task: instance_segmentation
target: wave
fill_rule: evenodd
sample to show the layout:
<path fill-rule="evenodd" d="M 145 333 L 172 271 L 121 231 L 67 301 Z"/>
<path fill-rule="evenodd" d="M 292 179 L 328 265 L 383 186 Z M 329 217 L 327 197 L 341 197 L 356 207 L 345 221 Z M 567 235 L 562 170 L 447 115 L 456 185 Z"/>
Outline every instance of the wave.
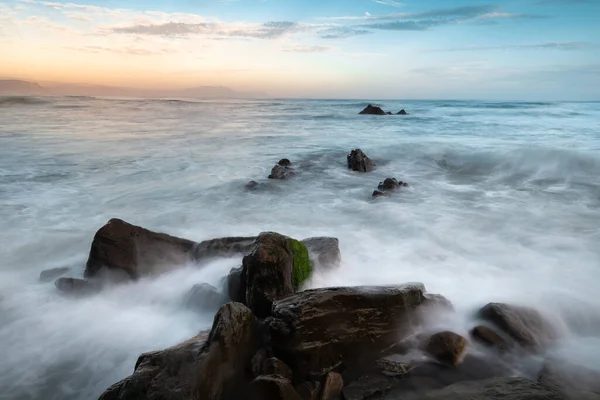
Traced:
<path fill-rule="evenodd" d="M 0 97 L 0 107 L 6 107 L 26 105 L 36 105 L 49 103 L 50 101 L 34 97 L 24 96 L 6 96 L 4 97 Z"/>
<path fill-rule="evenodd" d="M 555 106 L 558 103 L 548 102 L 484 102 L 462 101 L 451 101 L 449 102 L 440 102 L 442 103 L 433 102 L 439 108 L 462 108 L 485 109 L 524 109 Z"/>

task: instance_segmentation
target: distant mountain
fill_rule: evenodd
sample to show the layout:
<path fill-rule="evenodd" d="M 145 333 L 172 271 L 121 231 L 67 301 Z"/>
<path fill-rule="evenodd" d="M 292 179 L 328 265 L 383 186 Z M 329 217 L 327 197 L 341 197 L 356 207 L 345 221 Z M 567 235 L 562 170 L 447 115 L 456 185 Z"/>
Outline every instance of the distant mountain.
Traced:
<path fill-rule="evenodd" d="M 43 87 L 37 83 L 18 80 L 0 80 L 0 95 L 51 95 L 117 97 L 174 98 L 256 98 L 268 97 L 265 93 L 257 92 L 237 92 L 229 88 L 221 86 L 204 86 L 180 89 L 143 89 L 82 84 L 44 83 Z"/>

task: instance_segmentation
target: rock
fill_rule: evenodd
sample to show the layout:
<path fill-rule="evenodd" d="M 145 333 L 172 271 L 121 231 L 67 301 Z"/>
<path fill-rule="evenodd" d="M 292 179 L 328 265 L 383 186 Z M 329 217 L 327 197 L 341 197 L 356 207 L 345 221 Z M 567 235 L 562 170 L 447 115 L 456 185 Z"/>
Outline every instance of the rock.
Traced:
<path fill-rule="evenodd" d="M 278 163 L 278 165 L 285 167 L 291 167 L 291 161 L 289 159 L 283 158 L 285 159 L 281 159 Z"/>
<path fill-rule="evenodd" d="M 384 374 L 390 376 L 394 376 L 405 375 L 410 370 L 410 366 L 408 364 L 401 362 L 392 360 L 385 358 L 375 361 L 376 367 Z"/>
<path fill-rule="evenodd" d="M 387 113 L 383 110 L 380 107 L 369 104 L 366 108 L 362 110 L 359 114 L 379 115 L 387 115 Z"/>
<path fill-rule="evenodd" d="M 249 400 L 303 400 L 295 390 L 289 380 L 277 375 L 267 375 L 265 376 L 260 376 L 251 383 Z"/>
<path fill-rule="evenodd" d="M 388 115 L 392 115 L 392 113 L 388 111 L 388 112 L 385 113 Z"/>
<path fill-rule="evenodd" d="M 246 282 L 246 303 L 257 316 L 264 318 L 270 315 L 273 301 L 294 293 L 312 273 L 312 265 L 310 261 L 307 248 L 303 243 L 291 238 L 272 232 L 259 234 L 251 253 L 244 257 L 243 266 Z"/>
<path fill-rule="evenodd" d="M 202 261 L 218 257 L 229 257 L 247 253 L 252 250 L 256 237 L 222 237 L 203 241 L 198 244 L 194 252 L 193 257 L 195 261 Z"/>
<path fill-rule="evenodd" d="M 329 372 L 326 376 L 321 397 L 322 400 L 335 400 L 339 399 L 342 393 L 343 385 L 343 380 L 341 375 L 335 372 Z"/>
<path fill-rule="evenodd" d="M 284 179 L 288 179 L 295 175 L 295 172 L 293 168 L 287 166 L 283 166 L 279 164 L 277 164 L 272 168 L 271 173 L 268 177 L 270 179 L 277 179 L 281 180 Z"/>
<path fill-rule="evenodd" d="M 263 364 L 262 375 L 278 375 L 290 380 L 292 379 L 293 373 L 290 367 L 288 366 L 282 361 L 275 357 L 271 357 L 266 359 Z"/>
<path fill-rule="evenodd" d="M 59 291 L 65 294 L 75 296 L 83 296 L 92 294 L 96 293 L 100 291 L 100 287 L 93 283 L 85 280 L 72 278 L 60 278 L 55 281 L 55 285 Z"/>
<path fill-rule="evenodd" d="M 55 279 L 68 272 L 70 268 L 66 267 L 58 267 L 60 268 L 56 268 L 45 270 L 40 273 L 39 280 L 43 282 L 49 282 Z"/>
<path fill-rule="evenodd" d="M 313 237 L 302 240 L 302 241 L 306 246 L 308 250 L 310 259 L 314 269 L 320 268 L 325 269 L 329 269 L 339 267 L 341 262 L 341 255 L 339 247 L 339 239 L 332 237 Z"/>
<path fill-rule="evenodd" d="M 372 198 L 384 197 L 388 196 L 387 193 L 377 190 L 375 190 L 372 194 Z"/>
<path fill-rule="evenodd" d="M 227 277 L 227 292 L 230 300 L 235 302 L 246 303 L 246 287 L 245 274 L 242 267 L 231 269 L 229 274 Z"/>
<path fill-rule="evenodd" d="M 343 398 L 346 400 L 359 400 L 378 399 L 393 388 L 395 382 L 394 378 L 377 375 L 365 375 L 356 380 L 343 388 Z"/>
<path fill-rule="evenodd" d="M 321 386 L 320 382 L 316 381 L 307 381 L 302 383 L 295 387 L 297 392 L 303 400 L 320 400 L 319 395 L 321 391 Z"/>
<path fill-rule="evenodd" d="M 399 115 L 408 115 L 408 113 L 403 109 L 402 109 L 396 114 Z"/>
<path fill-rule="evenodd" d="M 378 186 L 378 190 L 383 191 L 390 191 L 399 189 L 403 183 L 399 183 L 395 178 L 387 178 L 382 182 L 380 182 Z"/>
<path fill-rule="evenodd" d="M 496 378 L 483 380 L 463 382 L 453 384 L 442 389 L 402 395 L 402 400 L 455 400 L 459 399 L 478 400 L 561 400 L 564 398 L 554 392 L 547 390 L 537 383 L 523 378 Z"/>
<path fill-rule="evenodd" d="M 455 310 L 451 302 L 443 296 L 439 294 L 425 293 L 425 300 L 422 308 L 425 308 L 429 310 L 437 311 L 441 310 L 442 311 L 451 312 Z"/>
<path fill-rule="evenodd" d="M 348 169 L 359 172 L 370 172 L 374 169 L 374 164 L 370 158 L 360 149 L 355 149 L 350 152 L 347 156 Z"/>
<path fill-rule="evenodd" d="M 432 335 L 426 347 L 427 352 L 434 356 L 439 361 L 456 366 L 462 361 L 466 350 L 467 342 L 465 338 L 451 331 L 445 331 Z"/>
<path fill-rule="evenodd" d="M 201 283 L 193 286 L 187 294 L 185 299 L 185 303 L 188 308 L 201 312 L 212 311 L 216 310 L 226 302 L 225 295 L 212 285 L 205 283 Z"/>
<path fill-rule="evenodd" d="M 229 303 L 222 306 L 216 314 L 208 339 L 205 335 L 195 337 L 181 344 L 165 350 L 143 354 L 138 360 L 133 375 L 113 385 L 101 396 L 99 400 L 176 400 L 180 399 L 231 400 L 246 398 L 252 377 L 248 374 L 251 357 L 258 349 L 258 335 L 257 328 L 258 322 L 247 307 L 238 303 Z"/>
<path fill-rule="evenodd" d="M 424 288 L 422 284 L 379 287 L 343 287 L 306 290 L 274 302 L 270 330 L 274 354 L 291 367 L 295 374 L 295 379 L 302 380 L 312 375 L 324 375 L 340 365 L 347 369 L 360 369 L 362 365 L 379 359 L 382 351 L 407 335 L 416 319 L 415 309 L 424 301 Z"/>
<path fill-rule="evenodd" d="M 166 234 L 153 232 L 118 219 L 112 219 L 97 232 L 93 240 L 87 262 L 84 277 L 89 278 L 95 277 L 105 268 L 125 271 L 132 280 L 144 276 L 157 274 L 190 262 L 196 243 L 188 240 L 170 236 Z"/>
<path fill-rule="evenodd" d="M 500 303 L 489 303 L 479 311 L 479 316 L 484 320 L 492 323 L 510 336 L 522 346 L 537 349 L 544 348 L 548 343 L 556 338 L 556 332 L 550 323 L 537 311 L 531 308 Z"/>
<path fill-rule="evenodd" d="M 498 335 L 495 331 L 488 327 L 480 325 L 473 328 L 470 333 L 473 339 L 485 345 L 490 347 L 494 347 L 502 351 L 508 350 L 509 346 L 508 342 Z"/>
<path fill-rule="evenodd" d="M 547 389 L 560 394 L 566 398 L 575 400 L 592 399 L 600 399 L 600 373 L 583 367 L 567 363 L 559 360 L 549 359 L 545 363 L 538 379 L 538 383 L 543 387 Z"/>

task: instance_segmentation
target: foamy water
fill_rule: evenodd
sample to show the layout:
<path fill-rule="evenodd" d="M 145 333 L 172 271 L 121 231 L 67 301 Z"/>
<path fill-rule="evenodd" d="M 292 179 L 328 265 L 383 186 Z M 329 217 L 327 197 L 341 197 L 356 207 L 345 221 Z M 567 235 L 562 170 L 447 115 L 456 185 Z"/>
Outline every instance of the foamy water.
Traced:
<path fill-rule="evenodd" d="M 0 233 L 0 399 L 92 399 L 108 386 L 131 373 L 139 353 L 169 347 L 211 326 L 213 314 L 199 315 L 183 308 L 183 297 L 194 284 L 206 281 L 216 286 L 231 267 L 237 266 L 242 258 L 217 261 L 202 269 L 190 267 L 153 279 L 114 288 L 84 300 L 60 297 L 52 283 L 38 282 L 42 269 L 70 266 L 69 276 L 81 277 L 93 235 L 109 218 L 118 217 L 138 225 L 198 241 L 214 237 L 250 235 L 271 229 L 298 238 L 323 235 L 339 237 L 343 260 L 341 269 L 314 276 L 310 286 L 382 284 L 422 281 L 430 292 L 443 294 L 456 305 L 458 316 L 438 323 L 463 333 L 473 326 L 472 312 L 489 301 L 502 301 L 535 306 L 549 314 L 565 336 L 552 354 L 600 370 L 600 299 L 596 294 L 600 275 L 600 103 L 516 103 L 381 101 L 385 110 L 407 109 L 409 116 L 372 117 L 356 115 L 367 103 L 352 101 L 248 101 L 202 102 L 119 100 L 85 98 L 52 98 L 39 102 L 13 101 L 0 108 L 0 216 L 4 226 Z M 285 156 L 297 166 L 298 175 L 291 181 L 271 182 L 268 191 L 248 193 L 242 187 L 249 180 L 265 181 L 272 165 Z M 359 146 L 378 164 L 375 172 L 361 175 L 346 170 L 345 153 Z M 370 201 L 371 193 L 386 176 L 409 182 L 411 187 L 388 198 Z"/>

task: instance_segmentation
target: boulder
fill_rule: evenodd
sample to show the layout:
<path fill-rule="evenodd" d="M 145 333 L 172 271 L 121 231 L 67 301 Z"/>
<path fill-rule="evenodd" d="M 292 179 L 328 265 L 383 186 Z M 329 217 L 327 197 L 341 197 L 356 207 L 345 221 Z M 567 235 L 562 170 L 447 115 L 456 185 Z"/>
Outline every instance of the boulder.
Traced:
<path fill-rule="evenodd" d="M 177 400 L 181 399 L 234 400 L 246 397 L 252 378 L 248 372 L 251 358 L 258 348 L 257 321 L 248 308 L 238 303 L 229 303 L 222 306 L 216 314 L 209 336 L 200 335 L 174 347 L 164 350 L 141 355 L 136 364 L 134 374 L 112 386 L 100 396 L 100 400 Z"/>
<path fill-rule="evenodd" d="M 370 158 L 360 149 L 354 149 L 347 155 L 347 159 L 348 169 L 359 172 L 370 172 L 374 169 L 374 164 Z"/>
<path fill-rule="evenodd" d="M 188 308 L 201 312 L 211 311 L 213 312 L 216 310 L 226 302 L 226 296 L 212 285 L 205 283 L 201 283 L 193 286 L 187 294 L 185 298 L 185 303 Z"/>
<path fill-rule="evenodd" d="M 467 343 L 466 339 L 460 335 L 450 331 L 445 331 L 432 335 L 427 344 L 426 351 L 433 356 L 440 362 L 447 363 L 455 366 L 459 364 L 462 360 L 466 351 Z"/>
<path fill-rule="evenodd" d="M 58 267 L 60 268 L 56 268 L 45 270 L 40 273 L 39 280 L 43 282 L 49 282 L 63 275 L 69 271 L 69 267 Z"/>
<path fill-rule="evenodd" d="M 323 386 L 323 391 L 321 397 L 322 400 L 335 400 L 339 399 L 342 393 L 343 385 L 343 380 L 341 375 L 335 372 L 329 372 L 326 376 Z"/>
<path fill-rule="evenodd" d="M 281 159 L 278 163 L 278 165 L 285 167 L 291 167 L 291 161 L 289 159 L 283 158 L 285 159 Z"/>
<path fill-rule="evenodd" d="M 269 176 L 267 177 L 270 179 L 277 179 L 281 180 L 290 178 L 295 175 L 295 170 L 291 166 L 291 162 L 286 159 L 282 159 L 273 167 Z"/>
<path fill-rule="evenodd" d="M 329 269 L 339 267 L 341 260 L 341 255 L 339 247 L 339 239 L 332 237 L 314 237 L 301 240 L 306 246 L 309 253 L 309 257 L 312 263 L 314 269 Z"/>
<path fill-rule="evenodd" d="M 471 337 L 475 340 L 489 347 L 494 347 L 502 351 L 508 350 L 509 346 L 508 342 L 499 335 L 492 329 L 486 326 L 480 325 L 473 328 L 470 332 Z"/>
<path fill-rule="evenodd" d="M 290 381 L 278 375 L 265 375 L 257 378 L 253 381 L 250 387 L 250 391 L 249 400 L 303 400 L 295 390 Z M 241 399 L 247 397 L 239 397 Z"/>
<path fill-rule="evenodd" d="M 400 189 L 402 187 L 408 187 L 407 183 L 402 181 L 398 181 L 394 178 L 386 178 L 384 181 L 379 183 L 378 188 L 379 191 L 392 191 Z"/>
<path fill-rule="evenodd" d="M 424 303 L 421 308 L 427 309 L 427 312 L 434 311 L 438 311 L 453 312 L 454 308 L 451 302 L 446 298 L 443 295 L 430 293 L 426 293 Z"/>
<path fill-rule="evenodd" d="M 560 394 L 566 398 L 575 400 L 594 399 L 600 399 L 600 373 L 581 366 L 571 364 L 554 359 L 550 359 L 545 362 L 537 382 L 543 387 L 547 389 Z"/>
<path fill-rule="evenodd" d="M 375 365 L 378 370 L 385 375 L 391 376 L 395 376 L 404 375 L 408 373 L 411 367 L 407 363 L 386 358 L 381 359 L 376 361 Z"/>
<path fill-rule="evenodd" d="M 264 318 L 270 315 L 273 302 L 295 292 L 312 273 L 312 267 L 306 246 L 300 241 L 272 232 L 268 232 L 259 234 L 251 253 L 243 258 L 243 272 L 246 282 L 246 303 L 257 316 Z"/>
<path fill-rule="evenodd" d="M 97 276 L 105 269 L 124 271 L 132 280 L 143 276 L 158 274 L 173 268 L 190 262 L 197 244 L 191 241 L 148 230 L 128 223 L 119 219 L 112 219 L 98 231 L 94 237 L 87 262 L 84 277 L 89 278 Z"/>
<path fill-rule="evenodd" d="M 479 317 L 486 321 L 493 323 L 499 328 L 506 333 L 522 346 L 537 349 L 543 348 L 557 337 L 557 333 L 551 324 L 536 310 L 531 308 L 500 303 L 489 303 L 479 311 Z"/>
<path fill-rule="evenodd" d="M 195 249 L 193 256 L 194 260 L 198 262 L 208 260 L 212 258 L 223 257 L 229 257 L 250 252 L 253 248 L 256 237 L 225 237 L 221 238 L 217 238 L 200 242 Z"/>
<path fill-rule="evenodd" d="M 246 286 L 245 273 L 242 267 L 231 269 L 229 274 L 227 277 L 227 292 L 228 296 L 231 301 L 237 302 L 245 304 L 246 302 Z"/>
<path fill-rule="evenodd" d="M 402 109 L 396 114 L 399 115 L 408 115 L 408 113 L 403 109 Z"/>
<path fill-rule="evenodd" d="M 324 375 L 336 368 L 357 369 L 380 358 L 382 351 L 403 338 L 409 333 L 411 326 L 417 319 L 416 310 L 424 299 L 424 288 L 422 284 L 403 285 L 379 287 L 343 287 L 306 290 L 274 302 L 270 330 L 274 354 L 291 367 L 297 380 L 303 380 L 315 375 Z"/>
<path fill-rule="evenodd" d="M 55 285 L 59 291 L 65 294 L 73 296 L 83 296 L 90 295 L 96 293 L 100 291 L 100 287 L 96 284 L 93 283 L 86 280 L 71 278 L 66 278 L 62 277 L 55 281 Z"/>
<path fill-rule="evenodd" d="M 359 114 L 378 115 L 387 115 L 387 113 L 382 109 L 380 107 L 369 104 L 367 107 L 362 110 Z"/>

